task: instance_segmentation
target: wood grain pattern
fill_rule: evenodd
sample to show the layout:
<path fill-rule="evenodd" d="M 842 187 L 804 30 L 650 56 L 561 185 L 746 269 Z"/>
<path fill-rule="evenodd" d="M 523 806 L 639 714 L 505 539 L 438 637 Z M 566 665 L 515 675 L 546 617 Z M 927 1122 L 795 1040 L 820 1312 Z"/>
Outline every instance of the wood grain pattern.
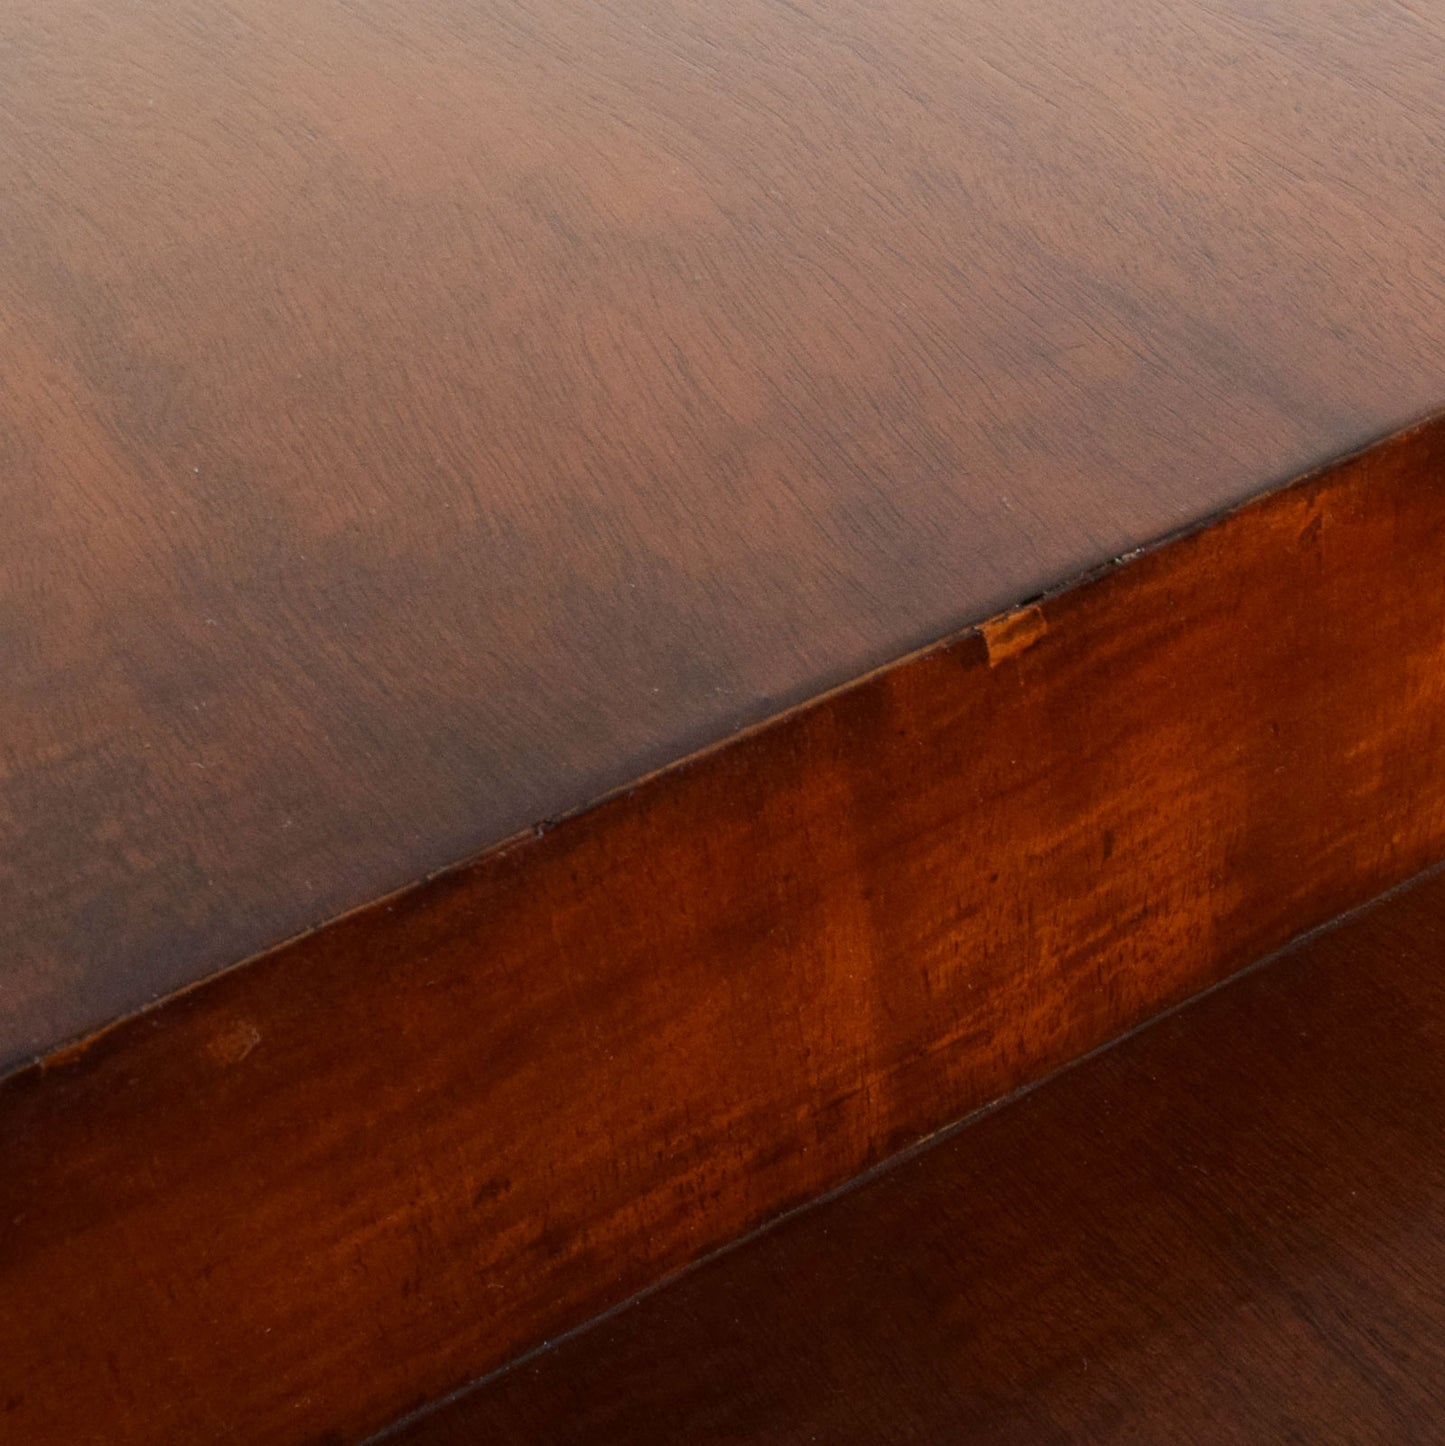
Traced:
<path fill-rule="evenodd" d="M 0 1086 L 0 1294 L 0 1391 L 12 1434 L 33 1443 L 109 1442 L 354 1440 L 1082 1052 L 1445 854 L 1445 426 L 1441 420 L 1037 606 L 879 674 L 591 811 L 232 972 Z"/>
<path fill-rule="evenodd" d="M 629 1446 L 661 1442 L 898 1446 L 902 1443 L 1397 1443 L 1438 1440 L 1445 1404 L 1445 881 L 1440 875 L 1110 1050 L 846 1196 L 813 1209 L 391 1438 L 388 1446 L 464 1446 L 494 1441 Z"/>
<path fill-rule="evenodd" d="M 1418 417 L 1445 400 L 1439 196 L 1445 194 L 1444 23 L 1437 8 L 1359 0 L 1081 0 L 827 0 L 600 0 L 154 0 L 6 0 L 0 37 L 0 1070 L 700 747 Z"/>

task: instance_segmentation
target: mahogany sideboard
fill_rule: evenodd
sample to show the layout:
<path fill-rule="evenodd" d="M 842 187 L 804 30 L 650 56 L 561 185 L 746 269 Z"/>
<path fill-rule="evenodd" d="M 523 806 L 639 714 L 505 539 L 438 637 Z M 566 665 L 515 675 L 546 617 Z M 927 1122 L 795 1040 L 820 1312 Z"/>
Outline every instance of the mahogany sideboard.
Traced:
<path fill-rule="evenodd" d="M 488 1375 L 1445 860 L 1445 11 L 1373 0 L 1015 0 L 409 0 L 0 0 L 0 1439 L 22 1443 L 356 1442 Z M 458 1440 L 545 1437 L 503 1394 L 471 1395 Z M 672 1440 L 638 1394 L 614 1438 Z M 1033 1288 L 1000 1257 L 977 1266 L 984 1297 Z M 991 1115 L 1027 1149 L 1043 1105 Z M 757 1439 L 803 1440 L 779 1396 Z M 1127 1058 L 1173 1059 L 1168 1029 Z M 1235 1010 L 1293 1007 L 1258 987 Z"/>

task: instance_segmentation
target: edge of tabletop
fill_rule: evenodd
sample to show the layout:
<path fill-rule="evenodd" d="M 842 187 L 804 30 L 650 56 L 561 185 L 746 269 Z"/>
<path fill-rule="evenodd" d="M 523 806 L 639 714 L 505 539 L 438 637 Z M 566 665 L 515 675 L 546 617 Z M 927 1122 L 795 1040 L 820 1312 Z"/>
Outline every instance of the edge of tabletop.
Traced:
<path fill-rule="evenodd" d="M 1445 427 L 1445 404 L 1411 421 L 1360 442 L 1280 478 L 1271 479 L 1246 496 L 1146 540 L 1127 551 L 1074 574 L 994 614 L 954 626 L 929 641 L 854 674 L 555 815 L 539 821 L 282 938 L 96 1027 L 0 1068 L 0 1089 L 24 1074 L 61 1069 L 75 1063 L 111 1034 L 259 961 L 371 911 L 391 907 L 435 885 L 566 827 L 613 800 L 633 795 L 874 680 L 974 637 L 982 639 L 990 666 L 1023 650 L 1047 628 L 1047 604 L 1115 573 L 1145 557 L 1273 501 L 1282 494 L 1310 486 L 1320 478 L 1377 449 L 1405 443 L 1433 429 Z"/>

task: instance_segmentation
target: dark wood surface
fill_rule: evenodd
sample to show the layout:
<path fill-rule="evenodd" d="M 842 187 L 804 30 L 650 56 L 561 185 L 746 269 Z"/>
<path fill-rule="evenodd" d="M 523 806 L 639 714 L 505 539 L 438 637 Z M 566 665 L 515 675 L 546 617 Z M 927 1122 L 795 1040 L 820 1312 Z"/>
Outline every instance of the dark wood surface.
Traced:
<path fill-rule="evenodd" d="M 798 1216 L 389 1439 L 388 1446 L 470 1446 L 481 1442 L 637 1446 L 643 1443 L 1027 1443 L 1395 1443 L 1439 1441 L 1445 1402 L 1445 880 L 1440 875 L 1096 1057 L 859 1188 Z"/>
<path fill-rule="evenodd" d="M 0 1394 L 11 1435 L 28 1445 L 352 1441 L 570 1327 L 960 1116 L 1106 1040 L 1445 855 L 1445 420 L 1017 614 L 883 672 L 602 806 L 234 971 L 0 1085 Z"/>
<path fill-rule="evenodd" d="M 917 646 L 1389 430 L 1445 401 L 1440 196 L 1445 193 L 1444 26 L 1436 8 L 1345 0 L 1284 4 L 944 0 L 536 3 L 417 0 L 9 0 L 0 24 L 0 1062 L 2 1069 Z M 557 989 L 564 965 L 549 957 L 539 989 Z"/>

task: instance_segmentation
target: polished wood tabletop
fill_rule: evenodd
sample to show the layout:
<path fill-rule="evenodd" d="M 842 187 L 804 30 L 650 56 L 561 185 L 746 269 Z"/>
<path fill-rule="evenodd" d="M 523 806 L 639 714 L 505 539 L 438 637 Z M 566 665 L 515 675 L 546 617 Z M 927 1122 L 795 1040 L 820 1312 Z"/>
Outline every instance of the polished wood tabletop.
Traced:
<path fill-rule="evenodd" d="M 6 0 L 0 31 L 0 1064 L 8 1067 L 518 831 L 565 813 L 750 723 L 1400 426 L 1445 401 L 1444 19 L 1431 8 L 1342 0 L 987 5 L 980 0 L 507 3 L 296 0 Z"/>
<path fill-rule="evenodd" d="M 0 0 L 0 1437 L 33 1446 L 360 1442 L 1445 859 L 1445 11 L 1353 1 L 737 0 Z"/>

